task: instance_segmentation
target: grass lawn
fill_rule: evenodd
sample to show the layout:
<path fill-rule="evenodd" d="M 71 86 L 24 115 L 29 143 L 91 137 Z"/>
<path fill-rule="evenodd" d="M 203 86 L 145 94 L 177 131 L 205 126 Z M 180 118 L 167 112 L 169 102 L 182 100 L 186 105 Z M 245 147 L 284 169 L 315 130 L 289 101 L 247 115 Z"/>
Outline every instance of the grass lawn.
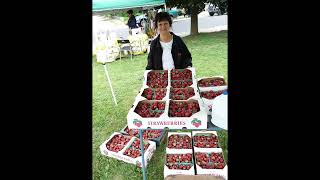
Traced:
<path fill-rule="evenodd" d="M 134 56 L 132 61 L 128 58 L 124 58 L 107 64 L 109 74 L 118 104 L 118 106 L 114 105 L 110 88 L 106 79 L 103 66 L 97 63 L 95 57 L 92 58 L 93 78 L 93 135 L 92 139 L 93 145 L 93 152 L 92 156 L 93 164 L 93 179 L 98 180 L 142 180 L 142 170 L 132 164 L 129 164 L 119 160 L 101 155 L 99 147 L 113 132 L 119 131 L 126 125 L 127 121 L 126 116 L 133 103 L 135 98 L 142 86 L 143 76 L 147 61 L 147 55 Z M 194 36 L 188 36 L 183 39 L 192 55 L 193 61 L 193 67 L 195 68 L 197 78 L 208 76 L 223 75 L 228 82 L 227 69 L 227 31 L 220 31 L 222 32 L 205 33 Z M 163 180 L 163 170 L 164 164 L 165 144 L 161 144 L 156 150 L 147 167 L 147 178 L 154 180 Z M 228 148 L 227 143 L 227 131 L 219 131 L 218 133 L 220 142 L 223 149 L 226 160 L 227 161 Z"/>

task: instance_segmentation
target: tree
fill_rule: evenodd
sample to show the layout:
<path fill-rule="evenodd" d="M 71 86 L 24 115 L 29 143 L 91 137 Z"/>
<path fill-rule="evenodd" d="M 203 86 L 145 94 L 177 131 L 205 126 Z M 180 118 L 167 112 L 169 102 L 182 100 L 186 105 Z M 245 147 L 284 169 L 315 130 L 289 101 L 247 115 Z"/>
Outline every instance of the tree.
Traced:
<path fill-rule="evenodd" d="M 191 35 L 199 34 L 198 33 L 198 14 L 204 10 L 205 10 L 205 3 L 212 3 L 219 6 L 219 9 L 221 4 L 222 9 L 223 8 L 228 6 L 224 5 L 227 4 L 227 0 L 166 0 L 166 5 L 167 5 L 171 7 L 184 8 L 185 10 L 185 12 L 190 12 L 191 16 Z M 226 11 L 224 9 L 220 11 L 223 13 Z"/>
<path fill-rule="evenodd" d="M 209 1 L 207 0 L 187 0 L 189 1 L 183 0 L 166 0 L 166 5 L 167 5 L 171 7 L 184 8 L 185 10 L 185 12 L 189 12 L 191 16 L 191 35 L 198 34 L 198 14 L 204 10 L 205 6 L 204 2 L 205 3 Z"/>
<path fill-rule="evenodd" d="M 228 0 L 212 0 L 212 2 L 210 3 L 217 5 L 221 11 L 221 14 L 227 13 L 228 9 L 227 11 L 228 5 Z"/>

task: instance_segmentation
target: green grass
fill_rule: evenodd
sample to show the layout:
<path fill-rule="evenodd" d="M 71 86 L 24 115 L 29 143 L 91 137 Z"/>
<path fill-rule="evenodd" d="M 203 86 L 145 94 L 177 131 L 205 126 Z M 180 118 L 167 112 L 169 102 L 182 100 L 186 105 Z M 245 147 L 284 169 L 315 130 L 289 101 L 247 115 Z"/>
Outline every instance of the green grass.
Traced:
<path fill-rule="evenodd" d="M 98 180 L 138 180 L 142 179 L 142 171 L 134 165 L 112 158 L 102 156 L 98 147 L 114 132 L 120 131 L 127 124 L 126 116 L 133 103 L 135 98 L 142 86 L 143 79 L 143 75 L 147 61 L 147 55 L 134 56 L 132 62 L 129 57 L 106 64 L 118 104 L 119 105 L 115 107 L 112 97 L 111 91 L 105 76 L 104 70 L 102 65 L 97 63 L 94 56 L 92 60 L 93 74 L 93 152 L 92 156 L 93 162 L 93 179 Z M 193 61 L 193 67 L 195 67 L 197 77 L 223 75 L 227 81 L 227 31 L 220 31 L 222 32 L 205 33 L 194 36 L 190 36 L 183 38 L 192 55 Z M 165 144 L 161 144 L 156 150 L 147 167 L 147 179 L 158 180 L 163 179 L 163 172 L 165 149 Z M 227 140 L 228 136 L 226 131 L 218 132 L 221 147 L 222 146 L 226 160 L 228 151 Z"/>

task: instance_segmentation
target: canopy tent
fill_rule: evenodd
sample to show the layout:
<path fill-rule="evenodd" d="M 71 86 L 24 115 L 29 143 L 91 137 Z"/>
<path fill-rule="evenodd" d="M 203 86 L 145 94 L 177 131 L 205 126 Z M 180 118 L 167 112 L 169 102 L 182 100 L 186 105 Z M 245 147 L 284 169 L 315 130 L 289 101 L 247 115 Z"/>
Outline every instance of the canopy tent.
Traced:
<path fill-rule="evenodd" d="M 116 10 L 133 8 L 146 7 L 151 7 L 163 5 L 165 4 L 165 0 L 136 0 L 132 1 L 124 0 L 93 0 L 93 5 L 92 9 L 94 12 L 97 11 Z"/>
<path fill-rule="evenodd" d="M 132 1 L 124 0 L 93 0 L 92 11 L 94 12 L 115 10 L 139 8 L 145 8 L 163 5 L 165 5 L 165 0 L 136 0 Z M 117 106 L 117 101 L 115 95 L 113 91 L 112 85 L 106 66 L 106 61 L 105 60 L 106 55 L 99 57 L 97 54 L 97 58 L 103 58 L 105 62 L 103 62 L 105 72 L 109 85 L 111 89 L 114 102 Z M 144 162 L 143 165 L 143 176 L 145 180 L 146 176 L 144 170 Z M 101 53 L 105 54 L 102 50 Z"/>

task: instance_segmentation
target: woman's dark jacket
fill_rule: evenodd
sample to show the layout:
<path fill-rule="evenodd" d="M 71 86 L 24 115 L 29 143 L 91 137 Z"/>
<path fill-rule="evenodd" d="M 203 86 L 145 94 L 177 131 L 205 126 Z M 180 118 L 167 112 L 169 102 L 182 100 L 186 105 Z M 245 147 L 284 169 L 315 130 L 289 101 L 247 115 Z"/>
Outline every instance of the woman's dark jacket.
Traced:
<path fill-rule="evenodd" d="M 170 32 L 173 36 L 172 50 L 171 51 L 172 56 L 174 63 L 175 69 L 184 69 L 191 65 L 192 68 L 192 58 L 190 53 L 188 49 L 185 44 L 180 37 L 171 32 Z M 163 70 L 162 60 L 162 56 L 163 50 L 160 43 L 160 35 L 158 35 L 158 37 L 151 42 L 149 55 L 148 56 L 148 63 L 146 69 L 147 70 Z"/>

